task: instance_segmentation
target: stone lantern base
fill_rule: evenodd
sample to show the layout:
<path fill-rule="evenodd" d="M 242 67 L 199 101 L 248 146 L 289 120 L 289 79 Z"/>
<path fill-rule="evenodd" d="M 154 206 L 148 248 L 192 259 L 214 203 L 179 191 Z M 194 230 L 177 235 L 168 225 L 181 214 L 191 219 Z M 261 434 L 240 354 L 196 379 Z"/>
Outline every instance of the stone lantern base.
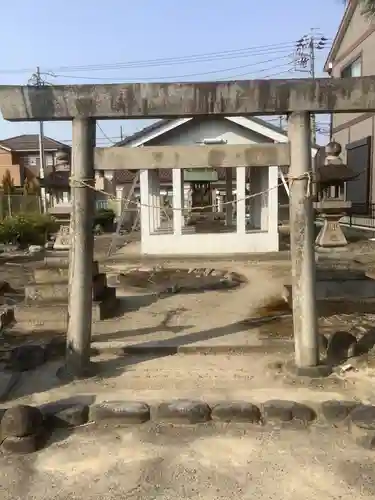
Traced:
<path fill-rule="evenodd" d="M 322 214 L 324 221 L 323 226 L 320 231 L 317 237 L 315 242 L 316 246 L 316 250 L 324 250 L 345 249 L 348 243 L 346 238 L 338 221 L 346 214 L 342 213 L 339 214 Z"/>

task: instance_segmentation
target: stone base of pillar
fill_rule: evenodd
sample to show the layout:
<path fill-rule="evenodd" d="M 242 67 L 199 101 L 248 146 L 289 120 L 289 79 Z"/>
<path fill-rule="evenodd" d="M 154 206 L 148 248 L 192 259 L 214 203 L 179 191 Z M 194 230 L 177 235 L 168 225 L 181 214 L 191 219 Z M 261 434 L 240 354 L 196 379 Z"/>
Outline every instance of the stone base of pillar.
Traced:
<path fill-rule="evenodd" d="M 323 226 L 320 231 L 315 241 L 316 249 L 319 250 L 325 250 L 323 249 L 331 250 L 341 248 L 345 248 L 348 244 L 345 236 L 339 223 L 339 221 L 343 216 L 345 214 L 337 214 L 333 215 L 329 214 L 330 215 L 323 215 L 324 221 Z"/>

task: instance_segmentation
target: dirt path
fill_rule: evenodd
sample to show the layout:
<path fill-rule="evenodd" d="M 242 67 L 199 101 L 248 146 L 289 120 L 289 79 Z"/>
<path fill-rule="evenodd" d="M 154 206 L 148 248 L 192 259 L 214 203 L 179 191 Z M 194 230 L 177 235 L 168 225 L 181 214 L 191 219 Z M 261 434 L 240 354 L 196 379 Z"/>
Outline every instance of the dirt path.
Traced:
<path fill-rule="evenodd" d="M 372 453 L 357 448 L 349 438 L 338 431 L 316 429 L 309 431 L 260 432 L 255 429 L 246 429 L 208 425 L 191 428 L 151 427 L 146 425 L 138 428 L 95 431 L 88 427 L 69 436 L 55 436 L 63 440 L 30 457 L 0 458 L 2 500 L 14 500 L 18 499 L 39 500 L 97 499 L 116 500 L 136 499 L 143 500 L 226 500 L 230 498 L 238 500 L 314 500 L 318 497 L 327 500 L 351 500 L 355 498 L 373 498 L 375 494 L 375 476 Z"/>

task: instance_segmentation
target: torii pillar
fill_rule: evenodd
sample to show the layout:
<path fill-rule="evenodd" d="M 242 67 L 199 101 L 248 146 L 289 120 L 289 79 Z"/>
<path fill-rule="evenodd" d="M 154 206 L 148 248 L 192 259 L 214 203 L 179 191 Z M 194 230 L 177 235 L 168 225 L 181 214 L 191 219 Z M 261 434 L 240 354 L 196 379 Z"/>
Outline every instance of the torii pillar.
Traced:
<path fill-rule="evenodd" d="M 92 284 L 94 249 L 93 218 L 95 210 L 95 179 L 94 162 L 96 121 L 90 118 L 74 118 L 72 124 L 72 157 L 71 188 L 72 200 L 71 223 L 71 241 L 69 275 L 69 284 L 68 325 L 66 355 L 66 363 L 62 372 L 66 376 L 79 378 L 88 376 L 91 372 L 90 358 L 92 322 Z"/>

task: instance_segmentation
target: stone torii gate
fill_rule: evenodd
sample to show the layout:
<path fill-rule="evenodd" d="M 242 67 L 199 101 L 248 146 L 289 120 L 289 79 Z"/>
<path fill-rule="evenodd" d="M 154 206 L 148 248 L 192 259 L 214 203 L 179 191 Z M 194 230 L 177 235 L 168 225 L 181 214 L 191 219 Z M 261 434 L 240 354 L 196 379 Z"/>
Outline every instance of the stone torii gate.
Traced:
<path fill-rule="evenodd" d="M 72 121 L 72 179 L 72 245 L 70 263 L 71 287 L 69 301 L 70 316 L 67 337 L 66 369 L 69 375 L 81 377 L 90 372 L 90 362 L 93 242 L 92 221 L 94 210 L 93 190 L 87 186 L 94 184 L 95 121 L 106 119 L 170 118 L 215 115 L 230 116 L 289 114 L 290 170 L 292 181 L 290 191 L 290 212 L 295 353 L 295 360 L 301 374 L 319 366 L 319 355 L 315 301 L 314 231 L 312 213 L 312 197 L 307 195 L 311 179 L 310 113 L 375 112 L 375 77 L 340 79 L 258 80 L 248 81 L 184 83 L 147 83 L 47 86 L 43 87 L 21 86 L 0 86 L 0 109 L 5 120 L 13 121 Z M 147 165 L 141 148 L 136 152 L 138 164 Z"/>

